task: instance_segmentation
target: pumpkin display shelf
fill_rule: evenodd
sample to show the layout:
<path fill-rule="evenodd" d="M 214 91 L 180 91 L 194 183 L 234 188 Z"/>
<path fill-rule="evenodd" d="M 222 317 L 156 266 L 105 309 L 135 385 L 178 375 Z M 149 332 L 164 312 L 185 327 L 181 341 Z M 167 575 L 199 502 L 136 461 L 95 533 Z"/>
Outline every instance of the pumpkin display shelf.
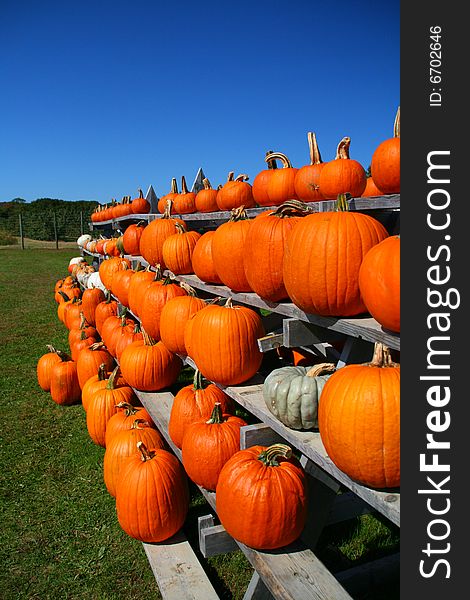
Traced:
<path fill-rule="evenodd" d="M 242 427 L 240 433 L 240 448 L 286 442 L 300 455 L 301 464 L 309 475 L 309 490 L 313 499 L 306 526 L 302 535 L 295 543 L 274 552 L 255 550 L 231 538 L 222 525 L 214 524 L 214 516 L 199 517 L 199 547 L 204 557 L 241 549 L 253 567 L 254 574 L 244 598 L 249 599 L 258 597 L 296 600 L 302 597 L 317 599 L 327 598 L 346 599 L 363 592 L 371 580 L 382 581 L 396 577 L 399 566 L 399 554 L 395 554 L 334 574 L 315 555 L 315 546 L 324 527 L 369 512 L 378 513 L 399 527 L 400 521 L 400 490 L 378 490 L 360 484 L 338 469 L 328 456 L 321 440 L 318 430 L 300 431 L 287 428 L 267 409 L 262 392 L 263 376 L 259 373 L 242 384 L 227 387 L 219 385 L 226 393 L 260 422 Z M 400 336 L 384 329 L 373 317 L 332 318 L 306 313 L 290 302 L 267 303 L 254 293 L 235 293 L 224 285 L 208 285 L 194 275 L 179 275 L 176 279 L 198 289 L 207 296 L 231 297 L 233 302 L 268 311 L 269 334 L 257 342 L 262 352 L 281 346 L 292 347 L 300 346 L 307 351 L 326 354 L 340 367 L 349 362 L 355 353 L 370 353 L 371 343 L 382 342 L 394 350 L 400 350 Z M 143 544 L 159 586 L 164 585 L 171 571 L 174 598 L 217 597 L 182 532 L 162 544 Z M 169 392 L 145 392 L 134 390 L 176 456 L 181 460 L 181 451 L 173 442 L 167 430 L 174 396 Z M 400 195 L 394 195 L 371 198 L 353 198 L 348 201 L 350 209 L 363 212 L 372 210 L 390 213 L 399 211 Z M 177 216 L 186 221 L 192 221 L 198 229 L 214 227 L 230 217 L 230 212 L 221 211 L 214 213 L 196 213 Z M 129 226 L 134 219 L 152 221 L 162 215 L 148 214 L 91 223 L 92 229 L 111 225 L 118 229 L 125 220 Z M 332 210 L 335 201 L 324 201 L 311 204 L 312 213 Z M 199 488 L 216 515 L 216 493 Z M 141 256 L 126 256 L 134 266 L 138 263 L 149 266 Z M 171 564 L 178 561 L 186 566 L 175 576 Z M 255 216 L 269 207 L 247 209 L 248 216 Z M 99 263 L 105 258 L 101 255 L 82 250 L 82 254 L 93 256 Z M 344 343 L 341 350 L 335 349 L 335 342 L 339 337 Z M 184 362 L 194 368 L 191 358 L 181 356 Z"/>

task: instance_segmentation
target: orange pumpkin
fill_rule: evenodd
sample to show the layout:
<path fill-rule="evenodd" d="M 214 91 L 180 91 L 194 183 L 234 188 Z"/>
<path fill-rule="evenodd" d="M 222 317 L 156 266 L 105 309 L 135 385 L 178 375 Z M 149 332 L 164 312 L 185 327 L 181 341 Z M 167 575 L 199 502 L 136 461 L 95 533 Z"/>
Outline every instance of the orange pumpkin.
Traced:
<path fill-rule="evenodd" d="M 199 279 L 208 283 L 221 284 L 222 282 L 216 271 L 213 260 L 212 251 L 212 241 L 216 231 L 207 231 L 198 240 L 194 248 L 192 256 L 192 265 L 193 271 Z"/>
<path fill-rule="evenodd" d="M 172 205 L 171 200 L 169 200 L 162 218 L 158 218 L 152 221 L 145 227 L 140 240 L 140 255 L 151 265 L 160 264 L 163 271 L 166 267 L 163 258 L 162 247 L 166 238 L 176 233 L 176 222 L 179 222 L 186 229 L 184 222 L 179 219 L 172 218 L 170 214 Z"/>
<path fill-rule="evenodd" d="M 314 202 L 323 200 L 323 196 L 320 191 L 320 175 L 325 165 L 322 161 L 315 134 L 312 132 L 307 132 L 310 154 L 310 164 L 302 167 L 297 172 L 294 183 L 295 191 L 299 199 L 305 202 Z"/>
<path fill-rule="evenodd" d="M 219 209 L 217 202 L 217 197 L 218 191 L 212 188 L 209 180 L 206 177 L 203 181 L 204 189 L 200 190 L 197 194 L 195 199 L 195 203 L 196 211 L 204 213 L 218 211 Z"/>
<path fill-rule="evenodd" d="M 98 304 L 95 311 L 95 326 L 97 331 L 101 334 L 104 323 L 109 317 L 117 315 L 118 311 L 118 306 L 117 301 L 113 300 L 109 291 L 108 291 L 106 295 L 106 300 Z"/>
<path fill-rule="evenodd" d="M 49 392 L 51 383 L 51 375 L 52 367 L 56 364 L 62 362 L 60 355 L 60 351 L 56 350 L 52 345 L 47 345 L 48 352 L 40 357 L 37 364 L 37 377 L 39 385 L 43 390 Z"/>
<path fill-rule="evenodd" d="M 177 222 L 176 227 L 177 232 L 173 235 L 169 236 L 164 242 L 162 247 L 163 259 L 168 269 L 177 275 L 193 273 L 192 264 L 191 260 L 195 245 L 201 236 L 201 234 L 195 231 L 187 231 Z"/>
<path fill-rule="evenodd" d="M 319 428 L 322 441 L 329 456 L 336 466 L 352 478 L 366 485 L 376 488 L 387 488 L 400 486 L 400 366 L 392 362 L 389 350 L 377 342 L 372 361 L 363 365 L 355 364 L 345 366 L 333 373 L 324 386 L 318 411 Z"/>
<path fill-rule="evenodd" d="M 369 250 L 362 262 L 359 273 L 359 286 L 361 295 L 367 309 L 374 318 L 385 328 L 395 332 L 400 332 L 400 236 L 390 236 Z"/>
<path fill-rule="evenodd" d="M 109 447 L 109 443 L 114 436 L 122 431 L 126 431 L 130 429 L 134 421 L 138 419 L 143 422 L 149 427 L 156 428 L 149 414 L 145 408 L 141 406 L 135 406 L 125 402 L 121 402 L 116 405 L 117 412 L 111 417 L 107 423 L 105 439 L 106 447 Z"/>
<path fill-rule="evenodd" d="M 372 156 L 371 169 L 371 173 L 374 181 L 380 190 L 385 194 L 400 193 L 400 106 L 396 115 L 394 126 L 394 137 L 384 141 L 377 148 Z"/>
<path fill-rule="evenodd" d="M 177 180 L 174 177 L 171 182 L 171 191 L 160 198 L 157 205 L 158 211 L 162 214 L 164 214 L 167 204 L 168 200 L 171 200 L 173 204 L 175 198 L 178 194 Z"/>
<path fill-rule="evenodd" d="M 375 183 L 372 177 L 367 177 L 366 187 L 362 195 L 362 197 L 368 197 L 381 196 L 384 194 L 378 188 Z"/>
<path fill-rule="evenodd" d="M 292 167 L 291 163 L 285 154 L 277 152 L 269 155 L 264 158 L 267 163 L 271 160 L 280 160 L 282 164 L 282 168 L 273 170 L 270 175 L 267 187 L 267 192 L 269 199 L 271 205 L 276 206 L 281 204 L 291 199 L 297 199 L 297 195 L 295 191 L 294 182 L 298 169 Z"/>
<path fill-rule="evenodd" d="M 106 299 L 103 291 L 99 288 L 93 288 L 91 289 L 87 289 L 83 292 L 82 299 L 82 310 L 88 323 L 93 326 L 95 325 L 95 312 L 98 305 Z"/>
<path fill-rule="evenodd" d="M 140 240 L 145 227 L 145 221 L 140 221 L 136 224 L 132 224 L 127 227 L 123 235 L 122 242 L 124 247 L 125 253 L 134 256 L 140 256 Z"/>
<path fill-rule="evenodd" d="M 114 368 L 114 360 L 110 353 L 107 350 L 102 342 L 99 342 L 89 347 L 83 349 L 80 353 L 77 362 L 77 371 L 80 388 L 83 388 L 87 380 L 95 375 L 98 371 L 99 366 L 104 362 L 106 371 L 112 371 Z"/>
<path fill-rule="evenodd" d="M 325 164 L 321 171 L 319 181 L 320 193 L 327 199 L 334 199 L 340 194 L 344 194 L 348 193 L 355 197 L 360 197 L 364 191 L 366 186 L 366 174 L 364 169 L 359 162 L 349 157 L 349 149 L 351 141 L 350 137 L 346 137 L 341 140 L 338 146 L 335 159 Z"/>
<path fill-rule="evenodd" d="M 172 297 L 188 295 L 187 293 L 175 280 L 167 276 L 164 280 L 156 281 L 150 284 L 144 293 L 140 310 L 140 317 L 142 326 L 149 335 L 156 340 L 160 340 L 160 325 L 161 313 L 165 305 Z"/>
<path fill-rule="evenodd" d="M 217 197 L 217 203 L 220 210 L 230 210 L 241 207 L 249 208 L 255 206 L 255 201 L 253 197 L 252 189 L 251 185 L 247 183 L 248 176 L 244 174 L 239 175 L 234 180 L 234 173 L 230 171 L 227 181 L 218 192 Z"/>
<path fill-rule="evenodd" d="M 131 312 L 136 316 L 140 316 L 141 305 L 145 291 L 152 282 L 161 280 L 161 270 L 159 265 L 155 272 L 150 270 L 150 264 L 145 270 L 139 271 L 135 271 L 130 280 L 128 292 L 128 301 Z"/>
<path fill-rule="evenodd" d="M 148 214 L 151 208 L 150 204 L 144 197 L 142 189 L 138 189 L 139 195 L 137 198 L 133 199 L 130 205 L 131 211 L 134 214 Z"/>
<path fill-rule="evenodd" d="M 195 314 L 207 305 L 202 299 L 196 297 L 194 290 L 192 288 L 184 286 L 189 295 L 185 296 L 178 296 L 168 300 L 161 311 L 160 324 L 160 332 L 161 340 L 170 351 L 179 354 L 186 354 L 184 339 L 185 326 L 188 320 Z"/>
<path fill-rule="evenodd" d="M 195 200 L 196 196 L 196 192 L 189 192 L 187 186 L 186 181 L 184 176 L 182 176 L 181 193 L 177 194 L 173 199 L 173 209 L 176 214 L 187 214 L 194 213 L 196 210 Z"/>
<path fill-rule="evenodd" d="M 57 404 L 62 405 L 70 405 L 80 401 L 81 395 L 81 391 L 77 374 L 77 365 L 69 356 L 63 353 L 59 353 L 60 361 L 52 366 L 50 374 L 50 392 L 52 400 Z"/>
<path fill-rule="evenodd" d="M 253 196 L 256 203 L 261 206 L 271 206 L 268 190 L 269 181 L 272 175 L 273 170 L 277 169 L 277 165 L 276 160 L 271 158 L 272 159 L 267 160 L 267 168 L 256 175 L 255 179 L 253 180 L 252 191 Z M 274 152 L 271 150 L 266 153 L 266 157 Z"/>

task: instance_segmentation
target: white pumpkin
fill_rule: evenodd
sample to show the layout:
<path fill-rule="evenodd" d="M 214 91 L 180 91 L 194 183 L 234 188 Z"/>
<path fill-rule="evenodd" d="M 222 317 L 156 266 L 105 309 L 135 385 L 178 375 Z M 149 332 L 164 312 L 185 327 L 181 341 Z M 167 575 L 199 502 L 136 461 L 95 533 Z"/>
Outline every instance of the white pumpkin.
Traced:
<path fill-rule="evenodd" d="M 106 289 L 106 288 L 102 282 L 99 275 L 99 272 L 95 272 L 90 274 L 87 280 L 87 284 L 86 285 L 88 289 L 91 289 L 95 287 L 102 289 L 105 293 Z"/>
<path fill-rule="evenodd" d="M 92 239 L 90 234 L 82 234 L 77 240 L 77 244 L 81 247 L 85 247 L 86 243 L 90 241 Z"/>

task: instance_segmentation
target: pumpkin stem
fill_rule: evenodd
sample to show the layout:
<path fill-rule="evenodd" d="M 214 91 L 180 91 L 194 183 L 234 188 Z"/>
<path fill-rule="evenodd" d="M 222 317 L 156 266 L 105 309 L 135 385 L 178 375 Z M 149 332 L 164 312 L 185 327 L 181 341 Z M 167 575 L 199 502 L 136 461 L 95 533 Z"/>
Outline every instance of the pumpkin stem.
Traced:
<path fill-rule="evenodd" d="M 159 262 L 155 267 L 155 274 L 154 281 L 160 281 L 162 278 L 162 272 L 161 265 Z"/>
<path fill-rule="evenodd" d="M 110 304 L 112 300 L 111 294 L 110 290 L 107 290 L 106 288 L 105 294 L 106 304 Z"/>
<path fill-rule="evenodd" d="M 177 182 L 176 178 L 172 178 L 171 185 L 170 193 L 174 194 L 178 194 L 178 189 Z"/>
<path fill-rule="evenodd" d="M 230 171 L 227 178 L 227 182 L 234 181 L 234 172 Z"/>
<path fill-rule="evenodd" d="M 222 424 L 224 421 L 222 412 L 221 403 L 220 402 L 216 402 L 210 418 L 206 423 L 207 424 Z"/>
<path fill-rule="evenodd" d="M 277 169 L 277 163 L 275 159 L 271 158 L 268 159 L 267 157 L 272 154 L 274 153 L 272 152 L 274 151 L 270 150 L 266 152 L 265 156 L 265 160 L 267 163 L 268 170 L 269 169 Z"/>
<path fill-rule="evenodd" d="M 69 355 L 64 352 L 60 350 L 56 350 L 55 352 L 63 362 L 67 362 L 72 361 L 72 359 Z"/>
<path fill-rule="evenodd" d="M 187 194 L 189 191 L 187 187 L 186 181 L 184 176 L 182 176 L 181 191 L 182 194 Z"/>
<path fill-rule="evenodd" d="M 340 193 L 342 194 L 338 194 L 335 209 L 336 212 L 348 212 L 349 210 L 349 200 L 352 196 L 348 193 Z"/>
<path fill-rule="evenodd" d="M 249 180 L 249 176 L 246 174 L 239 174 L 235 179 L 234 181 L 241 182 L 247 181 Z"/>
<path fill-rule="evenodd" d="M 122 307 L 118 310 L 118 314 L 117 316 L 122 319 L 122 318 L 126 318 L 127 312 L 127 307 L 123 305 L 120 306 Z"/>
<path fill-rule="evenodd" d="M 265 450 L 257 457 L 265 466 L 272 467 L 279 466 L 277 459 L 280 456 L 286 459 L 291 458 L 292 454 L 292 450 L 289 446 L 282 444 L 275 444 L 270 446 Z"/>
<path fill-rule="evenodd" d="M 392 361 L 390 350 L 387 346 L 380 342 L 376 342 L 374 348 L 374 352 L 372 360 L 368 363 L 365 363 L 365 367 L 366 366 L 385 368 L 389 367 L 394 368 L 399 367 L 399 364 Z"/>
<path fill-rule="evenodd" d="M 270 154 L 268 154 L 265 158 L 265 162 L 269 162 L 270 160 L 274 160 L 279 159 L 282 163 L 282 168 L 292 168 L 292 165 L 290 161 L 286 155 L 282 153 L 278 152 L 274 152 Z"/>
<path fill-rule="evenodd" d="M 67 294 L 66 294 L 62 291 L 59 290 L 58 292 L 60 296 L 61 295 L 64 301 L 69 302 L 70 300 L 70 299 Z"/>
<path fill-rule="evenodd" d="M 148 334 L 142 327 L 141 329 L 142 333 L 144 342 L 144 345 L 148 346 L 152 346 L 156 345 L 157 342 L 150 336 Z"/>
<path fill-rule="evenodd" d="M 105 380 L 107 378 L 106 375 L 107 375 L 106 370 L 106 365 L 105 363 L 101 363 L 98 369 L 98 374 L 97 372 L 98 378 L 98 380 L 101 381 Z"/>
<path fill-rule="evenodd" d="M 143 199 L 144 197 L 143 192 L 141 188 L 139 188 L 138 191 L 139 195 L 139 199 Z"/>
<path fill-rule="evenodd" d="M 148 421 L 147 421 L 143 419 L 135 419 L 132 423 L 130 429 L 144 429 L 148 427 L 149 425 Z M 144 425 L 142 428 L 141 425 Z"/>
<path fill-rule="evenodd" d="M 155 453 L 151 451 L 150 452 L 142 441 L 138 441 L 140 442 L 137 442 L 137 448 L 141 455 L 141 460 L 144 462 L 152 459 L 155 455 Z"/>
<path fill-rule="evenodd" d="M 195 391 L 204 389 L 203 384 L 203 376 L 201 372 L 196 368 L 193 380 L 193 388 Z"/>
<path fill-rule="evenodd" d="M 231 222 L 235 222 L 240 220 L 247 219 L 247 216 L 244 205 L 240 206 L 240 207 L 232 209 L 230 213 L 230 217 L 229 221 Z"/>
<path fill-rule="evenodd" d="M 105 347 L 105 346 L 104 342 L 100 341 L 101 342 L 97 342 L 89 346 L 88 350 L 94 351 Z"/>
<path fill-rule="evenodd" d="M 339 143 L 337 149 L 335 160 L 342 159 L 349 159 L 349 149 L 351 141 L 351 137 L 344 137 Z"/>
<path fill-rule="evenodd" d="M 50 353 L 57 353 L 57 351 L 53 345 L 49 344 L 47 345 L 46 346 L 46 347 Z"/>
<path fill-rule="evenodd" d="M 270 216 L 276 216 L 282 218 L 290 216 L 296 216 L 303 215 L 310 212 L 309 208 L 307 204 L 300 201 L 294 200 L 288 200 L 278 207 L 277 209 L 270 213 Z"/>
<path fill-rule="evenodd" d="M 225 308 L 233 308 L 233 302 L 231 297 L 228 297 L 224 305 Z"/>
<path fill-rule="evenodd" d="M 206 178 L 204 178 L 203 181 L 204 189 L 207 190 L 212 189 L 212 187 L 209 180 Z"/>
<path fill-rule="evenodd" d="M 112 372 L 108 380 L 108 382 L 106 386 L 106 389 L 114 390 L 115 388 L 115 381 L 117 376 L 120 369 L 119 364 Z"/>
<path fill-rule="evenodd" d="M 306 372 L 306 376 L 310 377 L 314 377 L 330 373 L 333 373 L 336 369 L 335 364 L 331 363 L 322 363 L 315 365 L 310 369 Z"/>
<path fill-rule="evenodd" d="M 397 111 L 394 123 L 394 137 L 400 138 L 400 106 L 399 106 Z"/>
<path fill-rule="evenodd" d="M 195 289 L 185 282 L 183 281 L 182 280 L 179 284 L 182 289 L 190 296 L 195 297 L 197 297 L 197 293 Z"/>
<path fill-rule="evenodd" d="M 170 219 L 171 217 L 171 210 L 173 203 L 172 199 L 171 198 L 167 200 L 164 211 L 162 217 L 162 219 Z"/>
<path fill-rule="evenodd" d="M 318 146 L 315 133 L 313 132 L 308 132 L 307 135 L 309 147 L 310 155 L 311 165 L 322 164 L 322 160 L 320 152 Z"/>
<path fill-rule="evenodd" d="M 176 221 L 174 225 L 175 225 L 177 235 L 178 234 L 183 234 L 187 232 L 180 222 Z"/>
<path fill-rule="evenodd" d="M 129 403 L 125 402 L 119 402 L 115 407 L 115 408 L 122 409 L 125 413 L 126 416 L 131 416 L 137 413 L 139 409 L 135 408 L 134 406 Z"/>

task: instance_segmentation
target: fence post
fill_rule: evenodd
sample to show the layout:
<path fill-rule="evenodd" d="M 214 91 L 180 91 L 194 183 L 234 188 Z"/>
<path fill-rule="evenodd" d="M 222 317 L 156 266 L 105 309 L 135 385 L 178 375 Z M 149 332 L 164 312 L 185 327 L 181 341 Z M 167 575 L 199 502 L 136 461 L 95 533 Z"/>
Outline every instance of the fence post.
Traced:
<path fill-rule="evenodd" d="M 56 214 L 54 210 L 53 215 L 53 225 L 54 229 L 55 245 L 56 249 L 58 249 L 58 236 L 57 227 Z"/>
<path fill-rule="evenodd" d="M 21 243 L 21 247 L 24 251 L 25 248 L 24 243 L 24 237 L 23 226 L 22 215 L 23 214 L 19 213 L 19 231 Z"/>

